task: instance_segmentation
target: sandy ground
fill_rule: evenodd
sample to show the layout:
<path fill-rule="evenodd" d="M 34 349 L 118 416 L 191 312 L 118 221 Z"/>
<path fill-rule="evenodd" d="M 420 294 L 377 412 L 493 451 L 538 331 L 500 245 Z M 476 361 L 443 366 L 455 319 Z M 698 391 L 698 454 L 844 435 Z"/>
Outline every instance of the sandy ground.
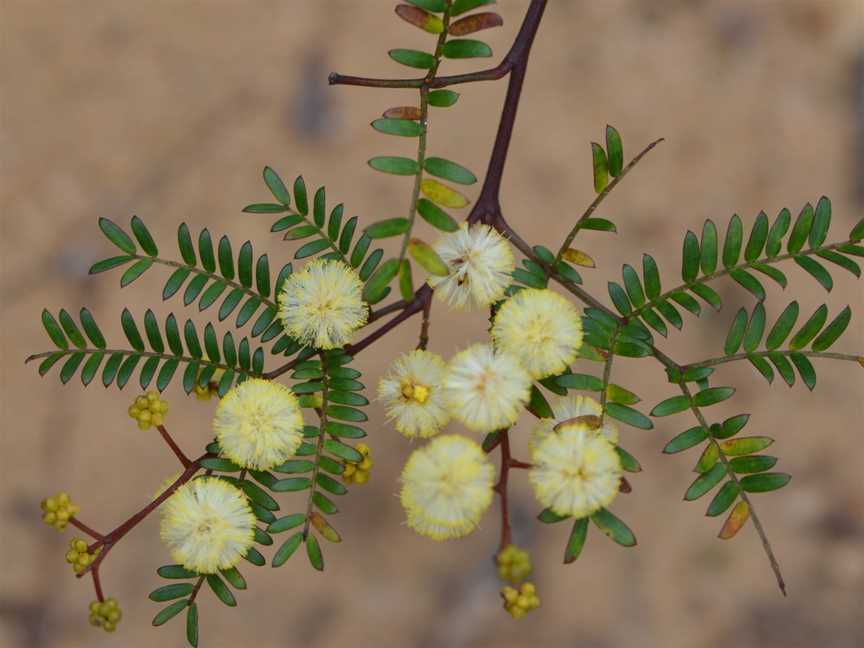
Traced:
<path fill-rule="evenodd" d="M 178 222 L 252 241 L 275 260 L 290 257 L 292 247 L 268 233 L 269 217 L 240 214 L 243 205 L 266 197 L 259 170 L 268 163 L 288 178 L 300 173 L 367 221 L 404 213 L 409 183 L 369 171 L 364 161 L 375 154 L 408 152 L 411 144 L 382 137 L 366 125 L 386 107 L 411 101 L 410 92 L 327 87 L 326 72 L 402 74 L 384 53 L 391 47 L 422 45 L 428 38 L 391 16 L 392 2 L 265 0 L 244 2 L 2 0 L 2 110 L 2 304 L 0 366 L 3 567 L 0 590 L 0 646 L 40 647 L 185 645 L 180 620 L 154 631 L 148 625 L 157 608 L 145 595 L 159 583 L 153 569 L 168 560 L 152 518 L 113 552 L 103 574 L 106 591 L 120 599 L 126 614 L 118 635 L 106 638 L 85 623 L 90 584 L 74 580 L 62 558 L 66 540 L 39 523 L 38 500 L 62 488 L 74 494 L 90 524 L 107 529 L 143 503 L 176 466 L 155 437 L 136 430 L 124 412 L 135 391 L 66 386 L 23 365 L 25 354 L 47 349 L 39 311 L 88 307 L 115 340 L 122 306 L 188 316 L 179 300 L 158 301 L 164 274 L 157 270 L 120 292 L 117 273 L 87 278 L 89 263 L 112 253 L 95 228 L 99 215 L 125 223 L 133 213 L 144 218 L 169 256 Z M 717 415 L 752 412 L 751 430 L 777 437 L 776 452 L 795 480 L 784 492 L 755 498 L 790 583 L 790 598 L 780 597 L 752 528 L 728 545 L 715 539 L 719 521 L 703 518 L 703 505 L 681 502 L 695 456 L 662 457 L 663 443 L 692 423 L 683 415 L 659 422 L 654 431 L 623 430 L 624 442 L 646 467 L 615 507 L 639 535 L 639 548 L 625 551 L 594 533 L 578 564 L 560 566 L 566 528 L 541 526 L 524 480 L 515 480 L 515 539 L 533 551 L 542 610 L 515 624 L 500 611 L 489 557 L 497 536 L 497 512 L 490 512 L 479 532 L 459 543 L 438 544 L 419 538 L 403 525 L 395 480 L 411 447 L 383 423 L 380 407 L 371 407 L 370 440 L 377 461 L 372 483 L 351 493 L 335 521 L 346 542 L 326 548 L 327 572 L 316 574 L 300 555 L 280 569 L 245 570 L 252 586 L 232 611 L 207 596 L 202 604 L 202 645 L 483 647 L 676 648 L 730 646 L 847 648 L 864 644 L 864 501 L 860 447 L 864 372 L 854 364 L 820 364 L 818 389 L 769 387 L 747 366 L 730 366 L 719 373 L 740 391 Z M 844 236 L 861 215 L 862 55 L 864 8 L 854 0 L 647 2 L 553 0 L 535 47 L 502 194 L 506 216 L 534 243 L 556 244 L 592 197 L 588 141 L 601 139 L 606 122 L 617 125 L 631 154 L 654 137 L 668 138 L 600 210 L 619 224 L 619 235 L 585 234 L 580 243 L 597 258 L 598 269 L 584 273 L 587 285 L 601 295 L 623 262 L 638 263 L 643 250 L 659 258 L 665 284 L 676 280 L 681 237 L 709 217 L 723 223 L 736 211 L 749 223 L 761 208 L 770 215 L 828 194 L 834 205 L 833 239 Z M 430 149 L 483 172 L 505 84 L 466 87 L 458 106 L 433 116 Z M 689 324 L 661 346 L 682 361 L 719 355 L 728 322 L 749 296 L 724 282 L 725 311 Z M 838 268 L 830 296 L 794 266 L 789 290 L 809 313 L 824 301 L 835 312 L 848 302 L 859 308 L 840 349 L 864 349 L 862 286 Z M 179 386 L 170 387 L 171 427 L 189 451 L 206 441 L 212 405 L 185 399 Z M 432 349 L 446 354 L 483 335 L 484 317 L 438 310 L 433 314 Z M 620 362 L 615 379 L 643 395 L 645 410 L 671 392 L 652 362 Z M 358 360 L 371 385 L 395 354 L 415 343 L 415 322 Z M 506 26 L 488 35 L 497 57 L 507 50 L 526 2 L 501 1 Z M 772 289 L 768 317 L 776 316 L 791 298 Z M 446 72 L 468 71 L 476 66 L 447 62 Z M 515 441 L 523 449 L 527 420 Z"/>

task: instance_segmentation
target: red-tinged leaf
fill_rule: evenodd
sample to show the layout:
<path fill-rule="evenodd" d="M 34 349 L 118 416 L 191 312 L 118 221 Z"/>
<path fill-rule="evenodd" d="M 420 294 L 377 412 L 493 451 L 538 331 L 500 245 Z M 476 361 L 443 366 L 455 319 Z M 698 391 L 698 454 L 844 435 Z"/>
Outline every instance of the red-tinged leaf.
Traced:
<path fill-rule="evenodd" d="M 449 34 L 455 36 L 463 36 L 477 32 L 486 29 L 501 26 L 503 25 L 503 20 L 501 16 L 494 12 L 480 12 L 482 13 L 473 14 L 459 20 L 449 25 L 448 30 Z"/>
<path fill-rule="evenodd" d="M 383 117 L 393 119 L 419 120 L 421 117 L 421 112 L 419 108 L 414 106 L 397 106 L 388 109 L 383 113 Z"/>
<path fill-rule="evenodd" d="M 440 18 L 429 13 L 418 7 L 404 4 L 400 4 L 395 7 L 395 13 L 405 21 L 425 31 L 435 34 L 440 34 L 443 30 L 443 22 Z"/>
<path fill-rule="evenodd" d="M 748 504 L 743 500 L 738 502 L 727 518 L 718 536 L 721 539 L 727 540 L 733 538 L 744 525 L 750 517 L 750 510 Z"/>

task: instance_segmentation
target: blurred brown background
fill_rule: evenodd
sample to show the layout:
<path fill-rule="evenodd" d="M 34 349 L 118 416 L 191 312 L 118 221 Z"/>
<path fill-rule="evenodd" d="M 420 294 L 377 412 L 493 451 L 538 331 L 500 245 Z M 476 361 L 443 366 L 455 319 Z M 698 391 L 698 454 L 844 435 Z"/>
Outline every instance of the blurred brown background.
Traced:
<path fill-rule="evenodd" d="M 385 56 L 387 49 L 432 41 L 392 15 L 393 2 L 333 0 L 91 2 L 2 0 L 2 34 L 2 349 L 1 356 L 3 569 L 0 584 L 0 645 L 34 647 L 185 645 L 181 619 L 157 631 L 148 626 L 158 607 L 145 597 L 159 582 L 153 569 L 167 560 L 155 518 L 146 521 L 113 552 L 103 572 L 104 588 L 120 600 L 126 615 L 116 636 L 108 637 L 86 625 L 91 583 L 75 581 L 63 559 L 67 539 L 39 523 L 39 498 L 65 488 L 83 505 L 82 520 L 106 530 L 140 506 L 177 466 L 154 434 L 139 432 L 124 411 L 136 392 L 60 386 L 55 373 L 41 380 L 24 355 L 49 348 L 39 322 L 40 310 L 89 306 L 108 335 L 118 340 L 120 310 L 129 304 L 140 318 L 146 305 L 187 317 L 179 297 L 159 303 L 164 273 L 158 268 L 121 293 L 118 272 L 87 278 L 89 263 L 113 253 L 95 226 L 100 215 L 124 224 L 137 212 L 151 228 L 164 254 L 174 257 L 177 223 L 252 242 L 274 260 L 288 259 L 293 247 L 268 233 L 270 217 L 240 214 L 241 206 L 267 197 L 259 172 L 268 163 L 289 179 L 298 173 L 368 221 L 405 213 L 410 182 L 370 171 L 364 162 L 374 154 L 409 152 L 411 143 L 379 135 L 366 125 L 386 107 L 412 101 L 413 93 L 327 86 L 328 71 L 385 76 L 407 74 Z M 459 543 L 434 544 L 403 527 L 395 480 L 411 446 L 383 423 L 380 408 L 372 406 L 369 441 L 377 461 L 370 485 L 353 489 L 334 522 L 347 541 L 324 548 L 328 571 L 315 574 L 300 553 L 279 570 L 244 568 L 251 584 L 236 611 L 221 607 L 208 592 L 202 605 L 202 645 L 471 647 L 770 646 L 841 648 L 864 645 L 864 501 L 861 451 L 863 371 L 857 365 L 820 363 L 817 391 L 766 384 L 747 366 L 725 366 L 719 375 L 739 388 L 738 397 L 712 414 L 752 413 L 750 432 L 775 435 L 782 468 L 795 476 L 789 489 L 755 499 L 788 579 L 790 598 L 780 597 L 752 527 L 728 544 L 715 539 L 720 521 L 702 517 L 705 505 L 681 502 L 696 454 L 668 458 L 658 452 L 668 439 L 693 423 L 684 415 L 659 421 L 654 432 L 623 429 L 623 443 L 642 460 L 646 471 L 632 479 L 635 492 L 614 505 L 639 536 L 639 548 L 625 551 L 593 532 L 578 564 L 561 567 L 566 525 L 541 528 L 523 474 L 515 479 L 515 540 L 532 548 L 542 609 L 516 624 L 500 610 L 490 555 L 497 539 L 498 509 L 490 511 L 480 531 Z M 862 214 L 864 195 L 864 9 L 858 0 L 553 1 L 535 45 L 505 179 L 504 212 L 531 242 L 554 245 L 592 197 L 588 141 L 601 139 L 606 122 L 619 127 L 629 156 L 656 136 L 667 138 L 601 208 L 620 225 L 618 236 L 587 232 L 579 241 L 597 258 L 598 270 L 584 272 L 588 286 L 603 296 L 606 282 L 647 251 L 659 259 L 666 285 L 677 279 L 682 235 L 709 217 L 724 224 L 735 211 L 746 220 L 831 195 L 835 213 L 832 241 L 845 235 Z M 430 150 L 484 171 L 505 83 L 466 86 L 456 107 L 432 114 Z M 834 314 L 848 302 L 858 309 L 840 350 L 864 349 L 862 287 L 840 269 L 830 296 L 793 265 L 788 296 L 772 289 L 769 318 L 796 296 L 807 314 L 826 301 Z M 696 321 L 661 345 L 682 362 L 717 355 L 734 310 L 753 301 L 731 284 L 720 285 L 727 308 Z M 190 453 L 206 441 L 213 403 L 199 404 L 171 386 L 169 426 Z M 458 315 L 435 309 L 431 348 L 446 354 L 483 334 L 483 315 Z M 670 393 L 656 365 L 616 362 L 615 380 L 644 396 L 643 410 Z M 417 321 L 359 358 L 371 386 L 397 352 L 414 345 Z M 527 2 L 501 0 L 505 27 L 485 34 L 499 57 L 507 50 Z M 480 66 L 446 62 L 445 74 Z M 288 512 L 301 504 L 285 496 Z"/>

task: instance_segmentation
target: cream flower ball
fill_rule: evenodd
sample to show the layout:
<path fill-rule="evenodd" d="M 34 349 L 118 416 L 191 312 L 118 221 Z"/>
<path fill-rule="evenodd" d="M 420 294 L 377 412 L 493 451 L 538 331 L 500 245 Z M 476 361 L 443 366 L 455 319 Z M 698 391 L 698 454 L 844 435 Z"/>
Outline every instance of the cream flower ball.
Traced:
<path fill-rule="evenodd" d="M 528 289 L 520 290 L 501 305 L 496 314 L 491 332 L 496 348 L 506 351 L 517 357 L 534 379 L 540 379 L 563 372 L 576 358 L 583 339 L 582 323 L 580 313 L 572 303 L 556 292 L 546 289 Z"/>
<path fill-rule="evenodd" d="M 388 418 L 392 420 L 398 432 L 408 438 L 428 438 L 437 434 L 449 421 L 450 415 L 444 403 L 442 388 L 442 381 L 447 369 L 445 361 L 437 354 L 424 350 L 417 349 L 398 357 L 378 386 L 378 397 L 384 404 Z"/>
<path fill-rule="evenodd" d="M 561 516 L 585 517 L 610 504 L 617 495 L 622 472 L 620 459 L 612 444 L 583 422 L 561 426 L 536 446 L 532 454 L 533 467 L 529 471 L 529 478 L 537 500 L 544 506 Z"/>
<path fill-rule="evenodd" d="M 509 244 L 499 233 L 488 225 L 476 223 L 469 226 L 465 223 L 456 231 L 444 234 L 432 247 L 451 270 L 448 276 L 430 276 L 428 282 L 434 289 L 436 297 L 457 310 L 472 307 L 484 308 L 502 298 L 511 280 L 510 273 L 515 269 L 515 260 Z"/>
<path fill-rule="evenodd" d="M 453 356 L 444 379 L 444 399 L 453 417 L 473 431 L 485 433 L 508 427 L 515 423 L 523 407 L 530 398 L 531 377 L 512 354 L 501 351 L 496 352 L 489 344 L 476 344 Z"/>
<path fill-rule="evenodd" d="M 213 477 L 203 477 L 192 480 L 180 487 L 166 500 L 161 509 L 162 515 L 160 533 L 162 539 L 170 549 L 173 560 L 185 568 L 201 574 L 210 574 L 236 566 L 246 554 L 253 543 L 255 518 L 244 493 L 236 487 L 221 479 Z"/>
<path fill-rule="evenodd" d="M 600 418 L 602 413 L 601 403 L 588 396 L 578 395 L 570 395 L 562 397 L 558 397 L 550 403 L 554 418 L 541 418 L 534 428 L 529 438 L 529 446 L 532 450 L 541 442 L 553 432 L 555 426 L 565 421 L 583 416 L 592 416 Z M 607 415 L 603 420 L 603 424 L 595 431 L 604 437 L 613 445 L 617 445 L 619 438 L 619 428 Z"/>
<path fill-rule="evenodd" d="M 463 537 L 474 530 L 493 499 L 494 468 L 478 443 L 465 437 L 454 435 L 443 435 L 435 438 L 425 446 L 413 451 L 401 474 L 402 487 L 400 495 L 401 502 L 406 512 L 408 525 L 419 534 L 438 540 Z"/>
<path fill-rule="evenodd" d="M 294 454 L 302 441 L 304 423 L 299 402 L 289 388 L 279 383 L 260 379 L 249 379 L 233 387 L 220 402 L 213 420 L 213 429 L 223 455 L 241 467 L 257 470 L 266 470 L 283 462 Z"/>
<path fill-rule="evenodd" d="M 368 317 L 368 305 L 362 300 L 363 283 L 355 270 L 340 261 L 317 259 L 306 264 L 303 270 L 288 277 L 279 296 L 280 316 L 286 333 L 307 345 L 321 349 L 341 348 L 350 342 L 355 331 L 367 323 Z"/>

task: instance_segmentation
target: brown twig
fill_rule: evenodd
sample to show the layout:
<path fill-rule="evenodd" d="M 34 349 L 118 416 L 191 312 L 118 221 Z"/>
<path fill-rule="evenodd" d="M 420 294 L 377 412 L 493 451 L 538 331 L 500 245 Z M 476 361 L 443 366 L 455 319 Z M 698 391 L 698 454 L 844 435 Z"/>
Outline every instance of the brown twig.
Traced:
<path fill-rule="evenodd" d="M 69 523 L 83 532 L 96 540 L 100 540 L 104 538 L 101 534 L 74 517 L 69 519 Z"/>
<path fill-rule="evenodd" d="M 170 435 L 167 430 L 163 425 L 158 425 L 157 428 L 165 442 L 171 449 L 184 468 L 185 469 L 189 467 L 192 463 L 179 447 Z"/>

